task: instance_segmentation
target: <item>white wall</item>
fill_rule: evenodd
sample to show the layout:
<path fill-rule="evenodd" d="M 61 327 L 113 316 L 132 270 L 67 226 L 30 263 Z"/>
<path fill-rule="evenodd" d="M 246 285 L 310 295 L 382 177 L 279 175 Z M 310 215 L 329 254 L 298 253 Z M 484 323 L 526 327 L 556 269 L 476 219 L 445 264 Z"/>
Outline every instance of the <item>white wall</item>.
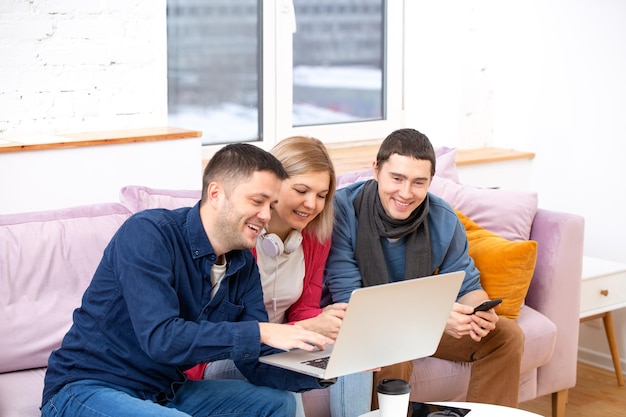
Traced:
<path fill-rule="evenodd" d="M 626 232 L 620 209 L 626 140 L 626 50 L 622 45 L 626 36 L 626 2 L 619 0 L 530 0 L 523 2 L 507 0 L 464 0 L 422 1 L 406 0 L 405 103 L 407 124 L 424 132 L 437 144 L 465 148 L 493 146 L 536 152 L 532 165 L 531 188 L 538 191 L 541 207 L 578 213 L 586 218 L 585 254 L 626 263 L 626 245 L 621 244 Z M 165 1 L 114 0 L 95 2 L 74 0 L 0 1 L 0 137 L 39 133 L 45 134 L 166 125 L 166 96 Z M 597 360 L 611 366 L 602 328 L 591 323 L 581 326 L 581 348 L 598 352 Z M 626 309 L 616 312 L 616 330 L 622 358 L 626 358 Z"/>
<path fill-rule="evenodd" d="M 516 2 L 507 0 L 407 2 L 406 89 L 406 123 L 423 131 L 437 144 L 465 148 L 492 146 L 536 152 L 532 167 L 531 188 L 538 191 L 541 207 L 581 214 L 586 220 L 585 254 L 626 263 L 626 224 L 622 217 L 623 183 L 626 173 L 626 51 L 623 44 L 626 37 L 626 2 L 619 0 L 535 0 Z M 606 339 L 601 325 L 596 321 L 581 325 L 581 352 L 592 351 L 587 357 L 606 367 L 612 368 Z M 623 365 L 626 358 L 626 308 L 615 313 L 615 327 Z"/>
<path fill-rule="evenodd" d="M 167 124 L 167 59 L 165 21 L 165 0 L 116 0 L 100 1 L 54 0 L 22 1 L 0 0 L 0 137 L 14 137 L 18 135 L 83 132 L 137 127 L 162 126 Z"/>
<path fill-rule="evenodd" d="M 0 0 L 0 138 L 17 140 L 24 143 L 45 142 L 67 133 L 167 126 L 167 65 L 165 0 L 116 0 L 100 1 L 56 0 L 22 1 Z M 0 213 L 31 211 L 118 200 L 119 189 L 125 185 L 137 184 L 160 188 L 200 189 L 201 185 L 201 147 L 199 138 L 179 140 L 11 153 L 0 153 Z"/>
<path fill-rule="evenodd" d="M 166 141 L 144 142 L 88 147 L 81 147 L 9 153 L 0 153 L 0 214 L 18 213 L 61 208 L 105 202 L 119 202 L 119 190 L 126 185 L 138 185 L 164 189 L 183 189 L 198 190 L 202 187 L 201 138 L 187 138 Z"/>

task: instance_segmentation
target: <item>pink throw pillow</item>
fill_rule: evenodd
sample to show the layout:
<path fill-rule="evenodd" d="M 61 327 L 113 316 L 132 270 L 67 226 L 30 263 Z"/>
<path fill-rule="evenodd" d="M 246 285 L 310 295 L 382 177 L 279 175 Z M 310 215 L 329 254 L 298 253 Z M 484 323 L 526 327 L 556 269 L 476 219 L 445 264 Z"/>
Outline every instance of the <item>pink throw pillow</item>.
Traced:
<path fill-rule="evenodd" d="M 530 231 L 538 205 L 538 197 L 536 192 L 499 189 L 485 189 L 456 183 L 452 180 L 435 176 L 429 189 L 430 192 L 442 198 L 456 209 L 460 211 L 480 226 L 508 240 L 515 241 L 528 240 L 530 236 Z"/>
<path fill-rule="evenodd" d="M 118 203 L 99 203 L 97 204 L 45 211 L 4 215 L 0 215 L 0 348 L 3 357 L 0 363 L 0 373 L 43 367 L 47 365 L 50 352 L 59 347 L 64 336 L 72 324 L 72 311 L 80 306 L 82 294 L 89 284 L 102 257 L 104 249 L 118 229 L 131 214 L 127 208 Z"/>
<path fill-rule="evenodd" d="M 456 164 L 456 158 L 457 148 L 448 148 L 444 146 L 439 148 L 435 151 L 436 159 L 436 170 L 435 175 L 440 177 L 449 179 L 457 183 L 459 182 L 459 178 L 457 169 Z"/>
<path fill-rule="evenodd" d="M 124 205 L 133 213 L 147 209 L 156 208 L 176 209 L 177 208 L 194 206 L 201 198 L 201 190 L 175 190 L 155 189 L 143 186 L 125 186 L 120 191 L 120 202 Z"/>

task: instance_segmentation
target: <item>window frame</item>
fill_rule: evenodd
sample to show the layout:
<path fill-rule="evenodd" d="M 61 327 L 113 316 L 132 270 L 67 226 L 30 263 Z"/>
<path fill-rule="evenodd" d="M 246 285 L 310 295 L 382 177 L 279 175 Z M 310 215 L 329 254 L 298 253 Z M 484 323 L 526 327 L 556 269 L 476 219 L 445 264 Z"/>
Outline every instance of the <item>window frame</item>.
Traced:
<path fill-rule="evenodd" d="M 286 137 L 297 135 L 312 136 L 321 140 L 326 144 L 340 146 L 347 144 L 368 143 L 381 140 L 394 130 L 404 127 L 404 37 L 404 1 L 389 0 L 385 1 L 385 14 L 384 59 L 383 100 L 385 119 L 370 121 L 292 127 L 293 88 L 293 30 L 297 28 L 292 1 L 260 1 L 261 10 L 259 15 L 262 19 L 260 35 L 261 65 L 260 81 L 262 85 L 259 103 L 259 120 L 260 140 L 248 142 L 267 150 Z M 202 146 L 202 159 L 209 159 L 224 144 L 210 144 Z"/>

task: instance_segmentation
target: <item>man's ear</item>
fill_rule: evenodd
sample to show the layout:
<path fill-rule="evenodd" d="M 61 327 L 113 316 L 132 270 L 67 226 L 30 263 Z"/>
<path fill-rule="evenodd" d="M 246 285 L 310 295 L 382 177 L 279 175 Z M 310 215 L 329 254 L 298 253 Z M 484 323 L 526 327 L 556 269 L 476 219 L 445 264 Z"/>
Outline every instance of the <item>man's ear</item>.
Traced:
<path fill-rule="evenodd" d="M 224 195 L 224 190 L 221 184 L 216 182 L 210 182 L 207 188 L 207 203 L 215 207 L 217 203 L 221 200 Z"/>
<path fill-rule="evenodd" d="M 379 168 L 377 161 L 376 160 L 372 162 L 373 175 L 376 180 L 378 180 Z"/>

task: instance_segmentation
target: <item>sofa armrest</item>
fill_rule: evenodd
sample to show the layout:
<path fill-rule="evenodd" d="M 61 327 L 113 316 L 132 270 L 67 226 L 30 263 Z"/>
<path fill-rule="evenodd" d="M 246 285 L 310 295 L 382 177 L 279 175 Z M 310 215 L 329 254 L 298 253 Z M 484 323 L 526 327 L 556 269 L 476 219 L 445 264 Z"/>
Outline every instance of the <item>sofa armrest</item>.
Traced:
<path fill-rule="evenodd" d="M 538 396 L 573 387 L 576 383 L 576 369 L 578 342 L 583 249 L 584 237 L 584 219 L 581 215 L 538 209 L 532 225 L 530 239 L 538 241 L 538 253 L 535 271 L 526 299 L 526 304 L 545 315 L 557 325 L 557 339 L 554 354 L 549 362 L 538 370 Z"/>

